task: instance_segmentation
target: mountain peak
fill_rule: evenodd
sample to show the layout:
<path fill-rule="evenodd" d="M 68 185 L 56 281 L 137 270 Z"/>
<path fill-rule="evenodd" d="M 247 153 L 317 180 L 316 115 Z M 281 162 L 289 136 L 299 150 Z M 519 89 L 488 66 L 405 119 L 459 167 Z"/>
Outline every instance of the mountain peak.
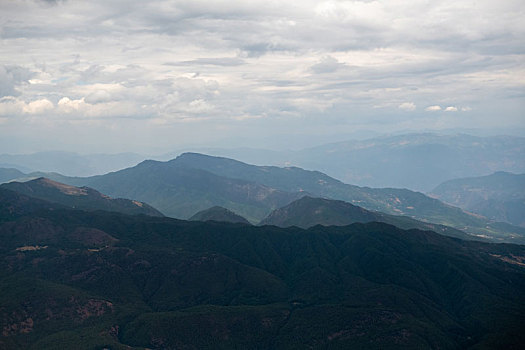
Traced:
<path fill-rule="evenodd" d="M 268 217 L 261 221 L 260 225 L 273 225 L 282 227 L 295 226 L 303 228 L 309 228 L 317 225 L 332 226 L 330 225 L 342 226 L 357 222 L 362 222 L 380 221 L 381 214 L 369 211 L 362 208 L 340 200 L 333 200 L 322 198 L 317 198 L 305 196 L 284 207 L 273 211 Z"/>
<path fill-rule="evenodd" d="M 226 222 L 237 223 L 250 224 L 245 218 L 241 216 L 226 208 L 219 206 L 213 206 L 213 207 L 203 210 L 199 212 L 192 216 L 189 220 L 192 221 L 211 221 Z"/>
<path fill-rule="evenodd" d="M 79 196 L 84 195 L 88 195 L 88 189 L 85 187 L 78 187 L 72 186 L 58 182 L 52 180 L 44 177 L 41 177 L 36 179 L 26 182 L 27 185 L 35 184 L 56 189 L 62 193 L 68 195 Z"/>

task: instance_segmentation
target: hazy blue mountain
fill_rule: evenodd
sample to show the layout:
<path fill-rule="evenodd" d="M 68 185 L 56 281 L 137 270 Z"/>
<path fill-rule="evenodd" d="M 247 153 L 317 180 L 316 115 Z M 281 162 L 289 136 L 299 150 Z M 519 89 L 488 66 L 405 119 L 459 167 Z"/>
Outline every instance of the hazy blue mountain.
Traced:
<path fill-rule="evenodd" d="M 317 225 L 330 226 L 343 226 L 355 223 L 381 222 L 393 225 L 403 229 L 411 229 L 430 230 L 442 234 L 463 239 L 473 239 L 475 238 L 460 231 L 449 227 L 418 221 L 408 217 L 391 215 L 385 214 L 380 212 L 370 211 L 343 201 L 305 196 L 293 202 L 282 208 L 276 209 L 267 217 L 260 222 L 260 225 L 273 225 L 281 227 L 286 227 L 295 226 L 306 229 Z"/>
<path fill-rule="evenodd" d="M 281 166 L 297 166 L 302 168 L 321 171 L 344 182 L 362 186 L 406 188 L 424 192 L 428 192 L 441 183 L 450 179 L 485 175 L 498 171 L 506 171 L 517 173 L 525 173 L 525 138 L 512 136 L 480 137 L 463 134 L 449 135 L 441 135 L 429 133 L 374 137 L 363 140 L 352 140 L 322 145 L 294 151 L 290 150 L 280 152 L 249 149 L 209 149 L 204 151 L 209 154 L 237 159 L 253 164 L 267 164 Z"/>
<path fill-rule="evenodd" d="M 5 349 L 130 349 L 228 349 L 232 348 L 287 349 L 293 348 L 452 349 L 476 348 L 518 349 L 525 341 L 522 329 L 525 319 L 525 246 L 463 241 L 426 231 L 401 229 L 382 223 L 358 224 L 341 227 L 315 227 L 310 229 L 263 227 L 214 222 L 192 222 L 160 217 L 134 216 L 99 211 L 93 212 L 46 207 L 44 202 L 0 188 L 0 328 L 0 348 Z"/>
<path fill-rule="evenodd" d="M 345 184 L 318 171 L 309 171 L 296 167 L 254 166 L 231 159 L 219 157 L 215 157 L 194 153 L 186 153 L 171 161 L 187 168 L 200 169 L 222 176 L 253 181 L 283 191 L 308 194 L 319 197 L 342 200 L 369 210 L 382 212 L 387 214 L 407 216 L 419 220 L 449 226 L 471 234 L 503 239 L 513 242 L 521 241 L 525 235 L 525 229 L 503 223 L 495 223 L 468 213 L 418 192 L 403 189 L 385 188 L 369 188 Z"/>
<path fill-rule="evenodd" d="M 57 181 L 79 186 L 88 186 L 111 196 L 140 200 L 152 205 L 166 215 L 175 218 L 187 219 L 199 211 L 215 206 L 222 206 L 237 213 L 252 222 L 258 222 L 273 210 L 283 206 L 301 197 L 303 193 L 292 193 L 283 191 L 248 180 L 234 179 L 220 176 L 204 170 L 187 167 L 176 159 L 166 162 L 147 160 L 134 167 L 103 175 L 85 178 L 70 178 L 58 176 Z"/>
<path fill-rule="evenodd" d="M 197 148 L 198 152 L 242 160 L 251 164 L 285 166 L 297 166 L 302 168 L 321 171 L 344 182 L 363 186 L 405 188 L 424 192 L 428 192 L 444 181 L 456 178 L 482 176 L 498 171 L 525 173 L 525 138 L 512 136 L 480 137 L 463 134 L 449 135 L 441 135 L 429 133 L 384 136 L 333 143 L 297 150 L 268 150 L 252 148 Z M 80 155 L 66 152 L 42 152 L 29 155 L 0 155 L 0 163 L 9 164 L 27 174 L 29 169 L 45 172 L 55 172 L 71 176 L 87 176 L 106 173 L 135 165 L 144 160 L 146 156 L 132 153 Z M 171 159 L 181 152 L 177 151 L 149 158 L 160 160 Z"/>
<path fill-rule="evenodd" d="M 249 222 L 243 217 L 237 214 L 232 211 L 219 206 L 215 206 L 210 208 L 200 211 L 188 219 L 191 221 L 214 221 L 221 222 L 240 223 L 249 224 Z"/>
<path fill-rule="evenodd" d="M 76 187 L 50 180 L 46 178 L 40 178 L 25 182 L 11 182 L 0 185 L 0 188 L 11 190 L 27 196 L 62 205 L 71 208 L 85 210 L 102 210 L 118 212 L 133 215 L 139 214 L 155 216 L 163 216 L 159 211 L 147 204 L 139 201 L 119 198 L 111 198 L 89 187 Z"/>
<path fill-rule="evenodd" d="M 492 137 L 476 137 L 462 134 L 449 136 L 432 134 L 409 134 L 397 136 L 376 138 L 366 140 L 335 143 L 303 150 L 293 155 L 291 163 L 306 168 L 322 171 L 345 182 L 365 186 L 407 188 L 427 192 L 444 181 L 455 178 L 485 175 L 496 171 L 525 172 L 525 138 L 508 136 Z"/>
<path fill-rule="evenodd" d="M 25 176 L 25 174 L 17 169 L 11 168 L 0 168 L 0 183 L 8 182 L 9 181 Z"/>
<path fill-rule="evenodd" d="M 0 163 L 0 168 L 4 168 L 8 169 L 10 168 L 15 169 L 21 172 L 25 173 L 29 173 L 35 170 L 16 164 L 4 163 Z"/>
<path fill-rule="evenodd" d="M 90 176 L 109 172 L 135 165 L 146 158 L 145 156 L 133 153 L 107 154 L 96 154 L 82 155 L 70 152 L 41 152 L 30 154 L 15 155 L 5 154 L 0 155 L 0 163 L 7 163 L 16 168 L 26 173 L 31 169 L 34 171 L 49 172 L 55 172 L 70 176 Z"/>
<path fill-rule="evenodd" d="M 525 227 L 525 174 L 515 174 L 504 172 L 497 172 L 491 175 L 480 177 L 458 179 L 447 181 L 439 185 L 432 191 L 432 195 L 443 201 L 459 207 L 474 213 L 480 214 L 492 220 L 499 221 L 504 221 L 516 225 Z"/>

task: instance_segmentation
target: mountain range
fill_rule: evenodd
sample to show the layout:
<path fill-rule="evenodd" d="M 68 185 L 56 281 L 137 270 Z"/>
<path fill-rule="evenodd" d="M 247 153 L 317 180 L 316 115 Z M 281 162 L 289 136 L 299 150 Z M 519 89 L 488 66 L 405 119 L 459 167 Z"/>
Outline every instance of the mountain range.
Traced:
<path fill-rule="evenodd" d="M 243 148 L 245 149 L 197 149 L 198 152 L 241 160 L 252 164 L 286 166 L 293 166 L 320 171 L 344 182 L 361 186 L 405 188 L 423 192 L 429 192 L 442 182 L 457 178 L 483 176 L 499 171 L 518 173 L 525 173 L 525 137 L 505 136 L 481 137 L 463 134 L 443 135 L 431 133 L 415 133 L 409 134 L 380 136 L 361 140 L 352 140 L 321 145 L 297 150 L 279 151 Z"/>
<path fill-rule="evenodd" d="M 482 215 L 494 221 L 503 221 L 520 226 L 525 227 L 525 174 L 515 174 L 504 172 L 497 172 L 491 175 L 480 177 L 456 179 L 445 182 L 436 187 L 430 194 L 441 200 L 468 211 Z"/>
<path fill-rule="evenodd" d="M 277 150 L 245 148 L 194 148 L 190 150 L 213 155 L 237 159 L 248 163 L 261 165 L 294 166 L 321 171 L 344 182 L 361 186 L 405 188 L 423 192 L 429 192 L 442 182 L 457 178 L 483 176 L 499 171 L 518 173 L 525 173 L 525 138 L 509 136 L 481 137 L 464 134 L 443 135 L 431 133 L 414 133 L 410 134 L 375 136 L 371 138 L 323 144 L 313 147 L 291 150 Z M 91 176 L 130 167 L 148 158 L 163 161 L 174 158 L 185 151 L 180 150 L 152 157 L 134 153 L 81 155 L 69 152 L 42 152 L 25 155 L 0 155 L 0 167 L 17 169 L 25 173 L 36 170 L 46 172 L 56 172 L 71 176 Z"/>
<path fill-rule="evenodd" d="M 403 230 L 384 223 L 355 224 L 347 226 L 316 226 L 307 230 L 295 227 L 255 226 L 216 222 L 195 222 L 142 215 L 127 215 L 113 212 L 74 210 L 2 188 L 0 192 L 0 318 L 0 349 L 48 349 L 65 348 L 88 349 L 162 349 L 177 348 L 222 349 L 235 348 L 290 349 L 309 348 L 432 349 L 485 348 L 518 349 L 525 341 L 522 329 L 525 319 L 525 246 L 466 241 L 420 230 Z"/>
<path fill-rule="evenodd" d="M 448 226 L 481 238 L 518 243 L 525 242 L 525 229 L 505 223 L 493 222 L 486 218 L 471 214 L 420 193 L 404 189 L 382 188 L 369 188 L 345 184 L 322 173 L 294 167 L 254 166 L 231 159 L 210 156 L 194 153 L 186 153 L 174 159 L 166 162 L 147 160 L 134 167 L 103 175 L 82 178 L 78 177 L 69 177 L 52 173 L 33 173 L 32 176 L 45 176 L 59 182 L 75 186 L 88 186 L 110 196 L 142 201 L 151 205 L 167 216 L 183 219 L 188 219 L 197 212 L 216 206 L 221 206 L 237 213 L 253 223 L 258 223 L 274 210 L 282 207 L 306 195 L 345 201 L 371 211 L 378 211 L 391 215 L 399 215 L 425 222 Z"/>
<path fill-rule="evenodd" d="M 49 151 L 47 152 L 39 152 L 31 154 L 0 154 L 0 167 L 5 168 L 15 168 L 25 173 L 37 171 L 48 172 L 57 172 L 65 175 L 74 176 L 90 176 L 118 170 L 127 167 L 132 166 L 145 159 L 146 156 L 134 153 L 106 154 L 96 154 L 82 155 L 77 153 L 60 151 Z"/>

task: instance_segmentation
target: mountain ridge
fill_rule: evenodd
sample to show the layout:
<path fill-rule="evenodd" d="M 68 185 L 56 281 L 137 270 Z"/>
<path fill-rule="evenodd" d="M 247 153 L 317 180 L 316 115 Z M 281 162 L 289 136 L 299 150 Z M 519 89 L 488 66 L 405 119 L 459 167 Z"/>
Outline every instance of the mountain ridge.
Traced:
<path fill-rule="evenodd" d="M 196 213 L 187 220 L 192 221 L 211 221 L 224 222 L 235 223 L 250 224 L 248 220 L 232 211 L 220 206 L 214 206 L 207 209 L 200 211 Z"/>
<path fill-rule="evenodd" d="M 525 174 L 516 174 L 500 171 L 487 176 L 473 177 L 449 180 L 436 187 L 430 194 L 443 201 L 459 207 L 465 210 L 482 215 L 492 220 L 501 221 L 520 226 L 525 227 Z"/>
<path fill-rule="evenodd" d="M 84 178 L 74 178 L 53 174 L 47 174 L 51 179 L 77 186 L 88 186 L 111 196 L 135 199 L 148 203 L 159 209 L 165 215 L 183 219 L 187 219 L 197 212 L 215 205 L 221 206 L 240 214 L 252 223 L 257 223 L 265 217 L 273 210 L 284 206 L 305 195 L 345 201 L 372 211 L 378 211 L 391 215 L 406 216 L 421 221 L 452 227 L 483 239 L 489 239 L 516 243 L 525 242 L 525 229 L 505 223 L 494 222 L 469 213 L 418 192 L 405 189 L 381 188 L 369 188 L 346 184 L 318 171 L 309 171 L 296 167 L 256 166 L 223 157 L 216 157 L 193 153 L 185 153 L 176 158 L 165 162 L 147 160 L 136 166 L 107 174 Z"/>
<path fill-rule="evenodd" d="M 4 188 L 32 197 L 76 209 L 89 210 L 101 210 L 114 211 L 129 214 L 140 214 L 156 216 L 164 216 L 160 212 L 146 203 L 120 198 L 112 198 L 88 187 L 77 187 L 65 184 L 42 177 L 25 182 L 11 182 L 0 185 L 0 188 Z"/>
<path fill-rule="evenodd" d="M 356 223 L 380 222 L 392 225 L 402 229 L 413 229 L 428 230 L 451 237 L 455 237 L 467 240 L 475 240 L 477 238 L 455 229 L 441 225 L 431 224 L 418 221 L 408 217 L 390 215 L 379 212 L 370 211 L 343 201 L 323 198 L 314 198 L 309 196 L 305 196 L 282 208 L 276 209 L 267 217 L 260 222 L 259 225 L 274 225 L 280 227 L 287 227 L 294 226 L 306 229 L 319 225 L 326 226 L 344 226 Z"/>

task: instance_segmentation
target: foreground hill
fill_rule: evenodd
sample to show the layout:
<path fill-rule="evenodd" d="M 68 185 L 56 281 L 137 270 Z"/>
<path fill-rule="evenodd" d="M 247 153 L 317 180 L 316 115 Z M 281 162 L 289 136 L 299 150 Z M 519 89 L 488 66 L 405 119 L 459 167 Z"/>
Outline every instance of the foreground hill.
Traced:
<path fill-rule="evenodd" d="M 0 328 L 0 349 L 106 348 L 137 349 L 198 348 L 202 349 L 251 348 L 269 349 L 314 348 L 428 349 L 489 348 L 518 349 L 525 340 L 522 329 L 525 318 L 525 246 L 462 241 L 426 231 L 412 230 L 406 231 L 381 223 L 358 224 L 342 227 L 316 227 L 311 229 L 262 227 L 213 222 L 191 222 L 159 217 L 129 216 L 115 213 L 63 210 L 59 208 L 11 211 L 11 207 L 40 206 L 43 202 L 0 188 L 0 203 L 11 203 L 0 207 Z"/>
<path fill-rule="evenodd" d="M 437 198 L 443 201 L 475 213 L 480 214 L 492 220 L 499 221 L 504 221 L 516 225 L 525 227 L 525 174 L 515 174 L 504 172 L 497 172 L 491 175 L 479 177 L 457 179 L 444 182 L 435 188 L 431 194 Z"/>
<path fill-rule="evenodd" d="M 306 196 L 282 208 L 276 209 L 266 218 L 261 221 L 259 225 L 273 225 L 281 227 L 286 227 L 295 226 L 306 229 L 317 225 L 330 226 L 344 226 L 356 223 L 381 222 L 393 225 L 403 229 L 413 229 L 430 230 L 445 235 L 469 240 L 476 238 L 460 231 L 446 226 L 427 223 L 415 220 L 408 217 L 390 215 L 379 212 L 370 211 L 343 201 L 308 197 L 310 196 Z"/>
<path fill-rule="evenodd" d="M 246 219 L 239 215 L 225 208 L 217 206 L 215 206 L 199 212 L 188 219 L 191 221 L 213 221 L 222 222 L 239 223 L 250 224 Z"/>
<path fill-rule="evenodd" d="M 146 203 L 120 198 L 114 199 L 102 194 L 94 189 L 87 187 L 76 187 L 57 182 L 46 178 L 39 178 L 25 182 L 12 182 L 0 185 L 1 188 L 8 189 L 32 197 L 60 204 L 66 207 L 85 210 L 102 210 L 118 212 L 132 215 L 141 214 L 155 216 L 164 216 L 160 212 Z"/>

